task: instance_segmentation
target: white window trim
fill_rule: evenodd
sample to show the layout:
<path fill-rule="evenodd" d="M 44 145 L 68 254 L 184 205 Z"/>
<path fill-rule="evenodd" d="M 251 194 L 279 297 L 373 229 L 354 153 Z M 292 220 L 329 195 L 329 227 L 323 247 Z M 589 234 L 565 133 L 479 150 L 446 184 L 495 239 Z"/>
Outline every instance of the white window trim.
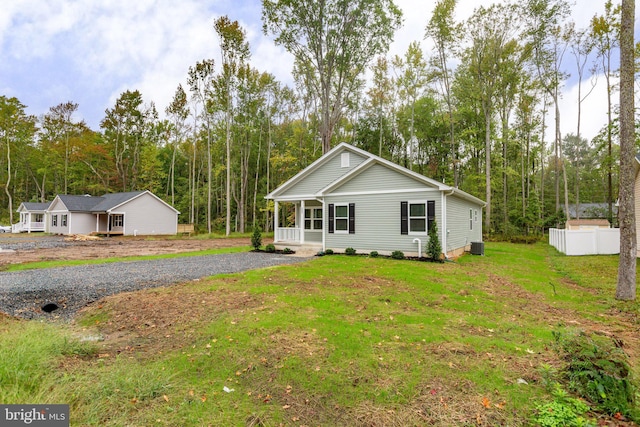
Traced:
<path fill-rule="evenodd" d="M 316 218 L 314 215 L 316 211 L 320 211 L 322 215 L 324 214 L 322 206 L 305 206 L 305 211 L 303 219 L 303 229 L 307 232 L 322 231 L 324 224 L 323 218 Z M 320 228 L 314 228 L 314 221 L 321 221 L 321 225 Z M 305 224 L 307 220 L 311 221 L 311 228 L 307 229 Z M 306 211 L 310 211 L 310 218 L 308 219 L 306 217 Z"/>
<path fill-rule="evenodd" d="M 333 222 L 334 220 L 334 234 L 349 234 L 349 203 L 341 203 L 337 204 L 334 204 L 334 217 Z M 347 225 L 347 226 L 346 230 L 338 230 L 337 225 L 337 221 L 339 218 L 342 219 L 346 219 Z M 346 217 L 339 217 L 338 219 L 337 213 L 338 207 L 342 207 L 342 206 L 346 207 L 346 211 L 347 211 Z"/>
<path fill-rule="evenodd" d="M 407 200 L 407 219 L 408 235 L 424 236 L 428 236 L 428 207 L 427 200 Z M 411 204 L 424 204 L 425 213 L 424 217 L 420 217 L 416 216 L 412 218 L 424 218 L 426 231 L 422 232 L 414 231 L 411 230 L 411 218 L 412 220 L 411 211 Z"/>

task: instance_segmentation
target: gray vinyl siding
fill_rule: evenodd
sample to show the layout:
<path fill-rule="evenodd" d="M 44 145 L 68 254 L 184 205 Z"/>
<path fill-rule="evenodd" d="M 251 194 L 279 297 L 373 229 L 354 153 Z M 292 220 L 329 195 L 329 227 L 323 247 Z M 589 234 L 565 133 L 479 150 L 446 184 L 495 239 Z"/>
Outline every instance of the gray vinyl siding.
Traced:
<path fill-rule="evenodd" d="M 354 177 L 344 184 L 339 187 L 334 189 L 331 193 L 349 193 L 358 192 L 385 191 L 403 189 L 412 189 L 421 190 L 425 188 L 423 184 L 412 178 L 397 172 L 381 164 L 376 164 Z"/>
<path fill-rule="evenodd" d="M 112 214 L 124 213 L 124 235 L 175 235 L 177 231 L 177 212 L 150 194 L 146 193 L 114 209 Z"/>
<path fill-rule="evenodd" d="M 332 196 L 326 197 L 325 210 L 325 231 L 327 230 L 328 204 L 355 203 L 355 234 L 326 233 L 325 249 L 343 250 L 352 247 L 362 253 L 367 253 L 375 250 L 381 253 L 389 253 L 395 250 L 403 251 L 407 255 L 417 255 L 418 245 L 412 241 L 419 237 L 424 252 L 428 239 L 427 235 L 401 234 L 401 226 L 400 205 L 402 201 L 435 201 L 436 220 L 439 225 L 442 219 L 441 193 L 437 190 L 424 189 L 420 191 L 397 193 L 375 194 L 352 196 Z M 440 237 L 443 230 L 439 227 Z"/>
<path fill-rule="evenodd" d="M 315 194 L 353 169 L 366 160 L 363 156 L 349 151 L 350 162 L 348 167 L 341 167 L 341 153 L 347 151 L 345 150 L 340 152 L 317 169 L 303 178 L 297 183 L 278 196 L 283 197 L 301 195 L 310 195 Z"/>
<path fill-rule="evenodd" d="M 73 212 L 69 214 L 68 221 L 67 234 L 90 234 L 96 230 L 96 217 L 94 214 L 86 213 Z"/>
<path fill-rule="evenodd" d="M 446 225 L 449 232 L 446 245 L 446 250 L 451 251 L 459 248 L 466 247 L 473 242 L 478 242 L 482 241 L 482 207 L 466 200 L 452 195 L 447 197 L 447 221 Z M 470 209 L 475 214 L 471 225 L 470 223 Z M 475 215 L 477 210 L 477 220 Z"/>

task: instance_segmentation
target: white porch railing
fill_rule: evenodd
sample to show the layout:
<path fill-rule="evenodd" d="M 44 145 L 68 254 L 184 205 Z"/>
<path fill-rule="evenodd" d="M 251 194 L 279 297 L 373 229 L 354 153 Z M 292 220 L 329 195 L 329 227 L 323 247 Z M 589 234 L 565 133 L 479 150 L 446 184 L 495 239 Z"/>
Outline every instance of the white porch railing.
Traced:
<path fill-rule="evenodd" d="M 275 232 L 275 242 L 301 242 L 300 228 L 286 228 L 278 227 Z"/>
<path fill-rule="evenodd" d="M 12 233 L 18 233 L 32 231 L 45 231 L 45 222 L 31 222 L 30 224 L 26 223 L 18 223 L 12 225 Z"/>

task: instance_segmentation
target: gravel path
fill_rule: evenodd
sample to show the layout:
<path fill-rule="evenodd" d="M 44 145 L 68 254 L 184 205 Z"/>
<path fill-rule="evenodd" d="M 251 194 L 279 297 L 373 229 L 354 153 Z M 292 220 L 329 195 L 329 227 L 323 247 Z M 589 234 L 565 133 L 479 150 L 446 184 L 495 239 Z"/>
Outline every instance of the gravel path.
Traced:
<path fill-rule="evenodd" d="M 12 315 L 24 318 L 57 318 L 70 319 L 80 309 L 88 304 L 105 296 L 123 292 L 168 285 L 224 273 L 231 273 L 277 265 L 295 263 L 308 259 L 303 258 L 256 252 L 244 252 L 240 253 L 185 257 L 145 261 L 138 261 L 32 270 L 17 272 L 0 272 L 0 311 Z M 50 313 L 43 312 L 42 307 L 51 302 L 59 307 Z"/>

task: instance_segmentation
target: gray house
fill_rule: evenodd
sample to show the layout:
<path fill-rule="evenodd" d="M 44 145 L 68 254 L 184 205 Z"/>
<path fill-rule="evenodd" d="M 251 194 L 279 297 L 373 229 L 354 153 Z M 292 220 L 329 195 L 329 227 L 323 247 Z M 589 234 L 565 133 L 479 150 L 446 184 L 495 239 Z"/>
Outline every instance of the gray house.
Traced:
<path fill-rule="evenodd" d="M 319 250 L 331 249 L 340 252 L 350 247 L 361 253 L 376 251 L 386 255 L 398 249 L 409 256 L 421 255 L 427 246 L 429 226 L 436 221 L 443 250 L 447 256 L 457 256 L 470 249 L 471 242 L 482 242 L 482 208 L 486 205 L 483 201 L 458 189 L 426 177 L 346 143 L 341 143 L 265 197 L 275 203 L 274 244 L 279 247 L 299 248 L 306 247 Z M 283 207 L 291 211 L 290 224 L 281 224 L 279 212 Z"/>
<path fill-rule="evenodd" d="M 56 234 L 88 234 L 95 233 L 111 235 L 175 235 L 177 230 L 178 211 L 149 191 L 130 192 L 106 194 L 100 197 L 71 195 L 58 195 L 51 203 L 47 210 L 46 231 Z"/>

